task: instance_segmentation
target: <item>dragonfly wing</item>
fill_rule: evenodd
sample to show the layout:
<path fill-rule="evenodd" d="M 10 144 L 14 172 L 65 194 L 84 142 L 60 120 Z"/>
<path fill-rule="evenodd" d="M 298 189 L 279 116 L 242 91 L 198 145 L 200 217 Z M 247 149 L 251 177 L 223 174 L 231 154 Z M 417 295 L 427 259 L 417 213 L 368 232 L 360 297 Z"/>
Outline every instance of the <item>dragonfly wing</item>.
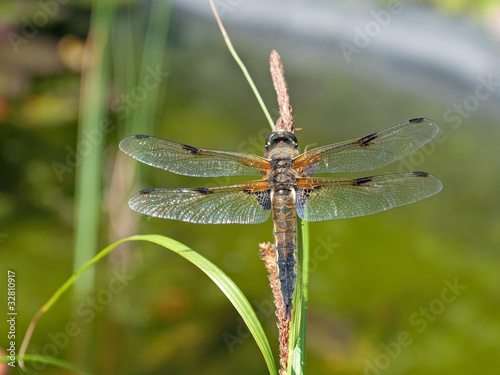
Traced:
<path fill-rule="evenodd" d="M 352 179 L 336 180 L 324 178 L 307 178 L 299 179 L 296 188 L 296 207 L 299 217 L 306 221 L 319 221 L 351 218 L 369 215 L 415 202 L 431 196 L 439 192 L 443 186 L 436 177 L 424 172 L 410 172 L 408 173 L 390 174 Z"/>
<path fill-rule="evenodd" d="M 359 172 L 376 169 L 387 165 L 412 153 L 426 144 L 438 134 L 439 129 L 436 123 L 431 120 L 423 118 L 418 118 L 403 122 L 364 137 L 317 148 L 298 156 L 294 161 L 294 168 L 304 176 L 310 176 L 315 173 Z"/>
<path fill-rule="evenodd" d="M 244 224 L 261 223 L 267 220 L 271 212 L 270 189 L 265 181 L 256 181 L 243 184 L 216 188 L 163 188 L 149 189 L 138 192 L 129 200 L 129 206 L 134 210 L 140 213 L 155 217 L 204 224 Z"/>
<path fill-rule="evenodd" d="M 269 166 L 268 161 L 261 157 L 251 154 L 202 149 L 171 141 L 149 136 L 142 135 L 128 136 L 120 142 L 120 149 L 125 153 L 139 161 L 149 165 L 182 175 L 204 177 L 237 176 L 263 176 L 263 169 Z"/>

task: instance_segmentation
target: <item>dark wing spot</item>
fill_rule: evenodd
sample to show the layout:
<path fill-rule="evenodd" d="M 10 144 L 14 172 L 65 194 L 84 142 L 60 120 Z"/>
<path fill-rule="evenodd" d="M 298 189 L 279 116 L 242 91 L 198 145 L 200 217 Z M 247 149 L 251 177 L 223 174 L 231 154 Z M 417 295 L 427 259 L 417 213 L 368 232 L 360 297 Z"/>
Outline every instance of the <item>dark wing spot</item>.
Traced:
<path fill-rule="evenodd" d="M 271 210 L 271 203 L 270 194 L 270 190 L 265 190 L 267 191 L 260 191 L 259 193 L 255 193 L 258 201 L 261 206 L 266 210 Z"/>
<path fill-rule="evenodd" d="M 412 118 L 414 119 L 410 119 L 409 122 L 410 123 L 420 123 L 424 121 L 424 118 Z"/>
<path fill-rule="evenodd" d="M 191 154 L 196 155 L 199 153 L 199 149 L 198 148 L 186 145 L 185 146 L 183 143 L 182 148 L 185 150 L 190 152 Z"/>
<path fill-rule="evenodd" d="M 360 177 L 362 178 L 357 178 L 353 180 L 354 184 L 358 186 L 362 186 L 367 184 L 373 180 L 373 178 L 371 177 Z"/>
<path fill-rule="evenodd" d="M 148 189 L 144 189 L 146 190 L 139 191 L 139 194 L 148 194 L 154 191 L 156 189 L 154 188 L 150 188 Z"/>
<path fill-rule="evenodd" d="M 304 188 L 300 189 L 303 193 L 306 198 L 308 198 L 312 192 L 319 190 L 325 186 L 320 185 L 316 185 L 312 187 L 314 188 Z"/>
<path fill-rule="evenodd" d="M 411 173 L 413 173 L 413 175 L 424 177 L 426 177 L 430 174 L 426 172 L 420 172 L 416 171 Z"/>
<path fill-rule="evenodd" d="M 296 201 L 302 204 L 306 203 L 305 202 L 310 196 L 312 192 L 319 190 L 325 186 L 317 185 L 312 188 L 296 188 Z"/>
<path fill-rule="evenodd" d="M 206 195 L 210 193 L 211 192 L 209 188 L 195 188 L 191 189 L 195 192 L 196 192 L 202 195 Z"/>
<path fill-rule="evenodd" d="M 143 135 L 140 134 L 136 135 L 133 137 L 140 138 L 149 138 L 151 137 L 147 135 Z"/>
<path fill-rule="evenodd" d="M 373 140 L 377 138 L 378 136 L 378 134 L 377 133 L 373 133 L 359 139 L 359 144 L 362 146 L 367 146 L 371 144 Z"/>
<path fill-rule="evenodd" d="M 265 210 L 269 210 L 271 209 L 270 190 L 262 190 L 254 192 L 252 190 L 246 189 L 241 191 L 248 194 L 254 194 L 258 202 Z"/>
<path fill-rule="evenodd" d="M 300 198 L 303 203 L 304 203 L 307 198 L 309 198 L 314 189 L 304 188 L 300 188 L 302 189 L 296 189 L 296 192 L 300 193 L 296 195 L 298 200 Z"/>

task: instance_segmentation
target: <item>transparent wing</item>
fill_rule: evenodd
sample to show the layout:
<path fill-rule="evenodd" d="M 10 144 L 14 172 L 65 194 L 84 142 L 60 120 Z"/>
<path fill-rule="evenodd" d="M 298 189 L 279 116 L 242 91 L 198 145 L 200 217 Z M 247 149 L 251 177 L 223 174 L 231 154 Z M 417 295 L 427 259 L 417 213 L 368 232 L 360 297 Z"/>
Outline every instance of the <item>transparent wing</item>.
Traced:
<path fill-rule="evenodd" d="M 237 223 L 242 224 L 261 223 L 268 219 L 271 211 L 270 191 L 266 181 L 256 181 L 243 184 L 223 187 L 209 188 L 160 188 L 143 190 L 135 194 L 129 201 L 129 207 L 140 213 L 151 216 L 194 223 L 211 224 L 228 224 Z"/>
<path fill-rule="evenodd" d="M 306 221 L 319 221 L 350 218 L 368 215 L 418 201 L 438 193 L 442 189 L 442 184 L 436 177 L 424 172 L 408 172 L 410 173 L 391 174 L 353 179 L 335 180 L 324 178 L 309 178 L 299 179 L 296 190 L 296 207 L 299 217 Z"/>
<path fill-rule="evenodd" d="M 304 176 L 310 176 L 315 173 L 357 172 L 371 170 L 387 165 L 412 153 L 427 143 L 437 135 L 439 130 L 438 126 L 431 120 L 423 118 L 418 118 L 403 122 L 364 137 L 313 149 L 297 157 L 294 161 L 294 168 Z"/>
<path fill-rule="evenodd" d="M 263 169 L 270 167 L 267 160 L 256 155 L 241 153 L 202 149 L 163 139 L 142 135 L 136 135 L 127 137 L 121 141 L 119 146 L 122 151 L 139 161 L 149 165 L 182 175 L 204 177 L 235 176 L 263 176 Z"/>

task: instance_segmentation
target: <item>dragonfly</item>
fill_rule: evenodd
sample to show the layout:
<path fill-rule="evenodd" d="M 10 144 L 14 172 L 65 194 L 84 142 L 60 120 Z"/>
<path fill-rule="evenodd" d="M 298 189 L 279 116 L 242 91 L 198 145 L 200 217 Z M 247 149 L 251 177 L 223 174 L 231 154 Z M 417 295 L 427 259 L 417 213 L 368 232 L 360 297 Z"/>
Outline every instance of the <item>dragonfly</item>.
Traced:
<path fill-rule="evenodd" d="M 285 131 L 272 131 L 265 141 L 263 157 L 252 154 L 199 148 L 146 135 L 133 135 L 122 140 L 119 146 L 122 151 L 137 160 L 148 165 L 181 175 L 200 177 L 252 176 L 260 178 L 253 181 L 221 187 L 201 188 L 186 187 L 152 188 L 140 191 L 131 197 L 128 203 L 130 208 L 140 213 L 154 217 L 204 224 L 253 224 L 264 223 L 271 215 L 274 223 L 274 235 L 278 277 L 287 317 L 291 316 L 296 274 L 296 218 L 311 222 L 361 217 L 412 203 L 434 195 L 442 189 L 441 181 L 427 172 L 408 172 L 353 178 L 312 177 L 317 174 L 363 172 L 383 167 L 416 151 L 434 138 L 439 130 L 437 123 L 425 118 L 414 118 L 363 137 L 312 149 L 300 154 L 296 137 L 293 133 Z"/>

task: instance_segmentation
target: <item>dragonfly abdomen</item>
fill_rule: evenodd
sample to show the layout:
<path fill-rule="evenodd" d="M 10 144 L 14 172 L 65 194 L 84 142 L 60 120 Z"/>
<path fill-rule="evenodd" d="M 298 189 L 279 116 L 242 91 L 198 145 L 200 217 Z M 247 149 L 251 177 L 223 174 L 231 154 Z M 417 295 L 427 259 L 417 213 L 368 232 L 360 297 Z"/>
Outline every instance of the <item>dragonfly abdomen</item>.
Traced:
<path fill-rule="evenodd" d="M 296 270 L 296 257 L 295 253 L 296 245 L 296 221 L 295 199 L 291 190 L 285 189 L 279 189 L 273 195 L 272 204 L 274 228 L 275 245 L 277 261 L 277 272 L 282 295 L 285 306 L 285 313 L 286 317 L 290 317 L 295 286 Z"/>

